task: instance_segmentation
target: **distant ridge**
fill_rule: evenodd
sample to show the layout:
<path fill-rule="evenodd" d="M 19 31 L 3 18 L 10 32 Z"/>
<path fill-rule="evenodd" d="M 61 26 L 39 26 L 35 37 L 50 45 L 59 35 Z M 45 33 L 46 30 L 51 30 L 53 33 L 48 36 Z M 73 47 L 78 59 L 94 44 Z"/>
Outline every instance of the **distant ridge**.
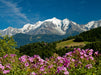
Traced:
<path fill-rule="evenodd" d="M 92 21 L 84 25 L 77 24 L 76 22 L 71 21 L 67 19 L 65 19 L 61 20 L 54 17 L 55 18 L 44 20 L 46 21 L 38 21 L 37 23 L 33 24 L 26 24 L 22 27 L 24 28 L 19 28 L 19 29 L 11 27 L 6 28 L 8 29 L 0 30 L 0 32 L 2 35 L 2 36 L 6 35 L 10 36 L 20 33 L 31 35 L 47 34 L 49 34 L 53 35 L 51 34 L 58 35 L 73 35 L 78 34 L 84 31 L 87 31 L 91 29 L 96 28 L 101 26 L 101 20 L 97 21 Z"/>

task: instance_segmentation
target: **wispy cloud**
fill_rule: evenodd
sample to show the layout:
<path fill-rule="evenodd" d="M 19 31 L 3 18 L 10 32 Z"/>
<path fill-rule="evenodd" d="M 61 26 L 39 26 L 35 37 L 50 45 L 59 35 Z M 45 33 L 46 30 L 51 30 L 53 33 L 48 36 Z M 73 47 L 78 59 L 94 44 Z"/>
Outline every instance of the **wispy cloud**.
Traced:
<path fill-rule="evenodd" d="M 18 17 L 24 19 L 28 22 L 30 22 L 30 21 L 25 14 L 21 12 L 21 7 L 18 7 L 17 3 L 16 3 L 9 1 L 4 0 L 0 0 L 0 2 L 1 2 L 7 6 L 7 7 L 11 8 L 12 13 Z M 8 14 L 11 15 L 13 14 Z"/>

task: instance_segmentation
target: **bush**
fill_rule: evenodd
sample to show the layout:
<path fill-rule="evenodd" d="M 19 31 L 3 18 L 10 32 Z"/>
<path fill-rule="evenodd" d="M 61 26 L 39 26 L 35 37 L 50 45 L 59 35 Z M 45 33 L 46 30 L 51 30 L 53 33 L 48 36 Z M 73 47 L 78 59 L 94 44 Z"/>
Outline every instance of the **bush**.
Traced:
<path fill-rule="evenodd" d="M 95 51 L 99 51 L 101 54 L 101 42 L 99 41 L 100 42 L 96 42 L 89 44 L 87 44 L 84 48 L 84 49 L 89 48 L 90 49 L 94 49 Z"/>
<path fill-rule="evenodd" d="M 5 36 L 1 39 L 0 40 L 0 56 L 2 56 L 6 54 L 13 54 L 18 53 L 18 50 L 15 49 L 16 45 L 16 43 L 12 37 Z"/>

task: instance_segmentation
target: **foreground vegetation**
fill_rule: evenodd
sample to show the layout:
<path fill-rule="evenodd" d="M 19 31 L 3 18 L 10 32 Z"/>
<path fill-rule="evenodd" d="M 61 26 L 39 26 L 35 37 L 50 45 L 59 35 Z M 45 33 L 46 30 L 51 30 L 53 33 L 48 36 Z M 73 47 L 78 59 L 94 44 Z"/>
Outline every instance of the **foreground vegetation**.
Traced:
<path fill-rule="evenodd" d="M 49 43 L 41 42 L 28 45 L 30 46 L 26 45 L 23 47 L 25 47 L 25 51 L 24 51 L 22 46 L 22 52 L 19 50 L 15 49 L 15 46 L 16 44 L 12 38 L 12 37 L 5 36 L 3 39 L 0 39 L 1 44 L 0 47 L 0 75 L 5 75 L 3 74 L 12 75 L 45 75 L 100 75 L 101 73 L 101 54 L 99 54 L 99 51 L 95 51 L 91 49 L 85 49 L 85 50 L 78 48 L 74 48 L 73 52 L 72 49 L 68 48 L 57 50 L 56 47 L 56 43 Z M 26 49 L 30 48 L 29 49 L 33 50 L 31 51 Z M 40 54 L 38 55 L 34 54 L 32 53 L 35 53 Z M 27 55 L 24 55 L 24 53 L 27 54 Z M 30 53 L 30 56 L 27 56 L 29 55 Z M 40 55 L 41 55 L 41 57 L 39 56 Z M 20 56 L 21 55 L 23 56 Z"/>
<path fill-rule="evenodd" d="M 67 53 L 63 56 L 62 57 L 57 55 L 58 54 L 55 54 L 49 58 L 46 58 L 45 60 L 40 57 L 39 55 L 35 55 L 31 57 L 26 55 L 24 55 L 18 58 L 17 55 L 13 54 L 7 54 L 4 56 L 0 58 L 0 75 L 6 74 L 9 75 L 19 75 L 17 74 L 24 75 L 100 75 L 101 73 L 101 57 L 100 53 L 99 55 L 98 52 L 99 51 L 95 52 L 94 53 L 92 49 L 88 50 L 89 49 L 83 50 L 82 51 L 79 47 L 78 49 L 73 49 L 75 50 Z"/>
<path fill-rule="evenodd" d="M 89 33 L 89 36 L 91 32 L 90 32 L 86 33 L 85 31 L 84 33 L 86 37 L 86 34 L 88 38 L 86 39 L 89 39 L 89 41 L 88 41 L 83 38 L 82 38 L 81 34 L 83 35 L 82 33 L 79 35 L 72 37 L 67 38 L 68 40 L 65 39 L 61 41 L 57 41 L 52 43 L 42 42 L 33 43 L 26 45 L 22 46 L 19 48 L 15 48 L 16 46 L 16 42 L 12 39 L 14 38 L 10 37 L 6 36 L 1 39 L 0 40 L 0 75 L 5 75 L 3 74 L 12 75 L 48 75 L 100 75 L 101 73 L 101 45 L 100 34 L 98 35 L 100 36 L 95 38 L 98 40 L 92 41 L 91 40 L 96 37 L 91 36 L 93 37 L 88 37 L 88 33 Z M 95 34 L 94 31 L 93 33 Z M 91 31 L 93 31 L 92 29 Z"/>

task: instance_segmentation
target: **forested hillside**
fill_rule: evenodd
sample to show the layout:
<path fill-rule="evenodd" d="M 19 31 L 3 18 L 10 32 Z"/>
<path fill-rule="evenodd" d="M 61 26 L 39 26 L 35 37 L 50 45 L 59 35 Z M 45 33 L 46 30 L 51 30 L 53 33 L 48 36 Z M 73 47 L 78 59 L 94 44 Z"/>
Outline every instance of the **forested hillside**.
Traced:
<path fill-rule="evenodd" d="M 91 43 L 87 43 L 86 46 L 82 47 L 84 48 L 88 48 L 96 50 L 100 50 L 98 51 L 101 52 L 101 27 L 93 29 L 92 29 L 88 31 L 80 33 L 80 34 L 75 36 L 71 36 L 67 38 L 62 40 L 62 41 L 71 40 L 69 39 L 74 39 L 74 42 L 89 42 Z"/>
<path fill-rule="evenodd" d="M 78 48 L 78 47 L 86 49 L 88 48 L 90 49 L 94 49 L 95 51 L 99 50 L 97 51 L 101 52 L 101 27 L 98 28 L 94 29 L 93 29 L 89 31 L 81 33 L 81 34 L 75 36 L 71 36 L 65 39 L 51 43 L 41 42 L 36 43 L 32 43 L 27 45 L 22 46 L 19 48 L 17 49 L 21 52 L 20 53 L 32 56 L 33 54 L 37 54 L 41 56 L 42 58 L 49 57 L 55 53 L 59 54 L 61 56 L 65 54 L 65 53 L 70 51 L 74 49 L 72 48 L 76 48 L 74 47 Z M 69 40 L 72 39 L 74 40 Z"/>
<path fill-rule="evenodd" d="M 73 38 L 75 38 L 75 41 L 80 41 L 78 40 L 85 41 L 93 42 L 96 41 L 101 41 L 101 27 L 93 29 L 92 29 L 88 31 L 81 33 Z"/>

